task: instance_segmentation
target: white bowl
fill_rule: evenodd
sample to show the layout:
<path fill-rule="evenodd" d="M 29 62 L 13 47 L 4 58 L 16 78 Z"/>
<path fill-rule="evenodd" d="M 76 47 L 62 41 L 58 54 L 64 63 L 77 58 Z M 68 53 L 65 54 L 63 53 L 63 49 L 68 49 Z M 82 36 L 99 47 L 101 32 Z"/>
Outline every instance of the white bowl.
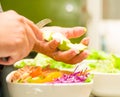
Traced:
<path fill-rule="evenodd" d="M 6 81 L 8 86 L 9 94 L 10 92 L 10 97 L 89 97 L 92 90 L 93 81 L 92 81 L 88 83 L 79 83 L 75 84 L 77 83 L 71 84 L 39 84 L 23 83 L 13 83 L 11 82 L 11 78 L 15 71 L 11 72 L 6 78 Z"/>
<path fill-rule="evenodd" d="M 94 78 L 93 79 L 94 81 L 92 93 L 94 96 L 103 97 L 120 97 L 120 73 L 94 73 Z"/>
<path fill-rule="evenodd" d="M 120 73 L 104 73 L 96 71 L 92 71 L 91 69 L 91 73 L 94 74 L 93 81 L 94 81 L 93 86 L 93 88 L 91 94 L 95 96 L 96 97 L 120 97 Z M 84 61 L 79 64 L 80 66 L 78 70 L 80 70 L 84 68 L 89 68 L 88 65 L 88 63 L 96 61 L 94 60 L 89 60 L 85 61 L 87 60 Z M 104 65 L 103 63 L 102 65 Z"/>

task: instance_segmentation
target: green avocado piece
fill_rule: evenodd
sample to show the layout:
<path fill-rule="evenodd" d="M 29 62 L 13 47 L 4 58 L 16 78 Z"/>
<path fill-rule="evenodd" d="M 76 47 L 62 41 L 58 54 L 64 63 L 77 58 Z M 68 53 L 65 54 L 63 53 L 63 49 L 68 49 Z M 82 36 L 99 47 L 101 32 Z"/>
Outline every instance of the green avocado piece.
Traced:
<path fill-rule="evenodd" d="M 71 43 L 71 41 L 65 37 L 65 36 L 60 33 L 56 32 L 57 33 L 49 32 L 44 32 L 43 36 L 44 34 L 44 39 L 48 41 L 52 41 L 50 40 L 55 39 L 59 41 L 60 41 L 60 43 L 58 47 L 58 49 L 63 51 L 71 49 L 73 49 L 77 51 L 78 51 L 78 53 L 82 51 L 88 47 L 81 43 L 79 44 L 76 43 L 76 44 Z"/>

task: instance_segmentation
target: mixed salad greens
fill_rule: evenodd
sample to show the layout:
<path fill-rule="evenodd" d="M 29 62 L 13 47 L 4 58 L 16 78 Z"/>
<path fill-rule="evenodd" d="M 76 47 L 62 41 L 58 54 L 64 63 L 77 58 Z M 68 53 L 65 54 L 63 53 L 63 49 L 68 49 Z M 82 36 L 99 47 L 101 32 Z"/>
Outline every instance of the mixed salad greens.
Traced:
<path fill-rule="evenodd" d="M 89 55 L 87 59 L 86 58 L 87 64 L 90 68 L 92 70 L 96 72 L 111 73 L 119 73 L 120 71 L 120 56 L 116 55 L 112 53 L 107 53 L 103 51 L 97 50 L 91 50 Z"/>
<path fill-rule="evenodd" d="M 22 83 L 55 83 L 53 84 L 58 83 L 76 83 L 91 82 L 93 75 L 89 73 L 89 70 L 87 69 L 85 69 L 78 71 L 75 70 L 79 67 L 74 64 L 70 65 L 72 64 L 67 64 L 62 62 L 56 61 L 53 59 L 47 56 L 40 53 L 38 53 L 38 55 L 33 59 L 24 59 L 14 64 L 14 67 L 17 68 L 16 72 L 13 77 L 11 81 L 13 82 Z"/>
<path fill-rule="evenodd" d="M 60 83 L 76 83 L 91 82 L 92 77 L 88 71 L 87 69 L 82 71 L 76 72 L 72 72 L 61 70 L 56 69 L 52 69 L 48 66 L 44 68 L 42 68 L 39 66 L 25 66 L 25 67 L 18 69 L 14 74 L 11 79 L 11 82 L 18 83 L 53 83 L 51 84 Z"/>
<path fill-rule="evenodd" d="M 64 70 L 62 69 L 69 71 L 73 71 L 76 66 L 77 65 L 72 64 L 68 64 L 63 62 L 57 61 L 43 54 L 39 53 L 38 53 L 34 59 L 24 59 L 19 61 L 14 64 L 14 67 L 18 69 L 18 68 L 22 68 L 27 65 L 32 66 L 41 66 L 43 68 L 49 65 L 51 69 L 52 68 L 55 68 L 60 70 Z"/>

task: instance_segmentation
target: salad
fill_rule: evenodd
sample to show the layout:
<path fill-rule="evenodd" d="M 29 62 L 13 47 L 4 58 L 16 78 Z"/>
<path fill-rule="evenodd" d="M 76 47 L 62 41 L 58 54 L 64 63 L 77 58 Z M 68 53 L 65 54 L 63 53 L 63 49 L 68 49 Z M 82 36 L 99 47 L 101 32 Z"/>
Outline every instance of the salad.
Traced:
<path fill-rule="evenodd" d="M 96 72 L 111 73 L 119 73 L 120 71 L 120 56 L 114 55 L 116 54 L 109 53 L 103 52 L 105 51 L 96 50 L 92 50 L 89 55 L 87 59 L 86 58 L 87 64 L 91 70 L 92 69 L 95 73 Z"/>
<path fill-rule="evenodd" d="M 40 53 L 38 53 L 38 55 L 33 59 L 24 59 L 15 63 L 14 66 L 16 69 L 14 75 L 12 77 L 11 82 L 16 83 L 54 83 L 52 84 L 59 83 L 74 83 L 89 82 L 93 79 L 92 78 L 93 75 L 89 73 L 89 69 L 84 69 L 77 71 L 78 65 L 73 64 L 71 65 L 72 64 L 67 64 L 62 62 L 56 61 L 53 59 L 47 56 Z"/>
<path fill-rule="evenodd" d="M 58 69 L 63 70 L 63 69 L 69 71 L 73 71 L 76 66 L 75 64 L 68 64 L 63 62 L 57 61 L 43 54 L 39 53 L 38 53 L 34 59 L 24 59 L 19 61 L 14 64 L 14 67 L 18 69 L 18 68 L 22 68 L 27 65 L 30 66 L 41 66 L 43 68 L 49 65 L 51 67 L 49 68 L 54 68 Z"/>
<path fill-rule="evenodd" d="M 55 83 L 53 84 L 58 83 L 75 83 L 90 82 L 92 78 L 91 79 L 90 74 L 87 69 L 85 70 L 84 70 L 77 72 L 71 72 L 62 70 L 54 69 L 52 67 L 52 69 L 48 66 L 44 68 L 42 68 L 39 66 L 26 66 L 22 68 L 21 68 L 17 70 L 16 70 L 11 79 L 11 82 L 16 83 Z"/>

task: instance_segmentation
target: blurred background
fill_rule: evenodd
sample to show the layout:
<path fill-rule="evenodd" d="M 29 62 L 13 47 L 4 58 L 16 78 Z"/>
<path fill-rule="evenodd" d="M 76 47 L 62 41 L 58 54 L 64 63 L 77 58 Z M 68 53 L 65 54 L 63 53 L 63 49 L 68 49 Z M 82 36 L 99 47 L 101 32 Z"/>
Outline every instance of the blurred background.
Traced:
<path fill-rule="evenodd" d="M 52 21 L 51 25 L 64 26 L 76 26 L 81 25 L 85 26 L 86 24 L 86 0 L 37 0 L 33 1 L 25 0 L 17 0 L 19 1 L 13 0 L 1 0 L 1 3 L 4 11 L 11 9 L 15 10 L 20 14 L 25 16 L 30 19 L 36 23 L 41 20 L 45 18 L 50 18 L 53 22 Z"/>
<path fill-rule="evenodd" d="M 32 1 L 28 0 L 0 0 L 1 4 L 4 11 L 10 10 L 11 9 L 16 11 L 20 14 L 28 18 L 36 23 L 41 20 L 45 18 L 48 18 L 52 20 L 53 22 L 48 25 L 51 26 L 61 26 L 66 27 L 83 26 L 87 28 L 87 31 L 86 36 L 90 37 L 90 40 L 89 49 L 96 49 L 106 51 L 106 52 L 120 54 L 120 47 L 119 43 L 120 39 L 120 12 L 119 7 L 120 9 L 119 3 L 120 5 L 120 0 L 36 0 Z M 3 91 L 4 97 L 9 97 L 5 90 L 4 93 Z M 82 39 L 80 38 L 73 40 L 70 41 L 76 41 L 78 42 Z M 3 75 L 6 75 L 4 72 L 6 69 L 4 68 L 3 72 Z"/>
<path fill-rule="evenodd" d="M 90 46 L 91 50 L 93 48 L 103 50 L 109 53 L 111 53 L 120 54 L 120 47 L 119 43 L 120 39 L 120 12 L 119 7 L 120 9 L 119 3 L 120 5 L 120 0 L 87 0 L 87 9 L 89 13 L 89 14 L 91 17 L 88 23 L 87 22 L 88 31 L 87 33 L 91 40 L 89 48 Z"/>

